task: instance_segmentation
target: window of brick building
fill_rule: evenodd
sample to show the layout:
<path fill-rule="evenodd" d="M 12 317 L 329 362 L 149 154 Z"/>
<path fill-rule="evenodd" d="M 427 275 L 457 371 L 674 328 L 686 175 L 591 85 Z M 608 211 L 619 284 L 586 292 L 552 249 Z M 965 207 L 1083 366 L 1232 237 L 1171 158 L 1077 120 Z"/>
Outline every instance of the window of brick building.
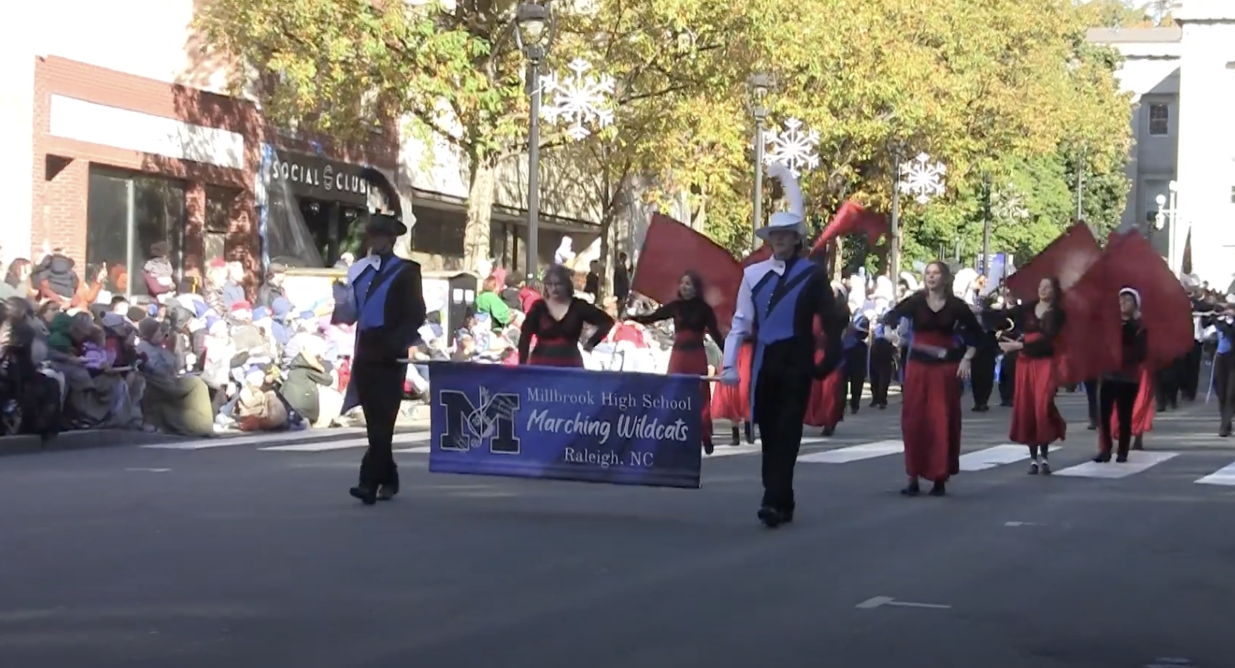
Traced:
<path fill-rule="evenodd" d="M 207 186 L 205 190 L 206 199 L 203 238 L 204 262 L 208 264 L 217 259 L 226 259 L 225 255 L 226 237 L 231 225 L 233 213 L 240 195 L 240 190 L 216 186 Z"/>
<path fill-rule="evenodd" d="M 185 184 L 175 180 L 93 166 L 90 171 L 88 196 L 86 266 L 82 279 L 105 266 L 109 269 L 105 289 L 115 294 L 147 296 L 149 292 L 143 269 L 156 243 L 167 242 L 174 280 L 179 280 L 182 274 L 186 218 Z"/>

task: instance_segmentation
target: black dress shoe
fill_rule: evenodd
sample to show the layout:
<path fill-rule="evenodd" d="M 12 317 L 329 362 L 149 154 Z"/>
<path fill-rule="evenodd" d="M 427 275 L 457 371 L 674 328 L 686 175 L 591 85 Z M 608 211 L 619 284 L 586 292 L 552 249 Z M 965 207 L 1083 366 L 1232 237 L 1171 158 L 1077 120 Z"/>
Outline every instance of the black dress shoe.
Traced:
<path fill-rule="evenodd" d="M 920 487 L 918 482 L 914 481 L 908 485 L 900 491 L 901 494 L 907 496 L 916 496 L 920 494 Z"/>
<path fill-rule="evenodd" d="M 1089 422 L 1087 429 L 1091 431 L 1096 431 L 1098 427 L 1097 423 L 1093 422 Z"/>
<path fill-rule="evenodd" d="M 1225 425 L 1220 428 L 1218 435 L 1219 437 L 1226 438 L 1230 437 L 1232 433 L 1232 429 L 1231 425 Z"/>
<path fill-rule="evenodd" d="M 824 427 L 822 430 L 821 435 L 825 437 L 831 437 L 835 432 L 835 427 Z"/>
<path fill-rule="evenodd" d="M 747 422 L 744 426 L 745 435 L 746 443 L 754 445 L 754 434 L 753 423 Z"/>
<path fill-rule="evenodd" d="M 946 495 L 946 483 L 942 482 L 935 482 L 929 492 L 929 496 L 940 497 Z"/>
<path fill-rule="evenodd" d="M 1096 463 L 1109 463 L 1111 460 L 1111 456 L 1109 452 L 1098 454 L 1092 461 Z"/>
<path fill-rule="evenodd" d="M 714 444 L 710 440 L 703 442 L 703 449 L 705 453 L 709 455 L 713 454 L 714 450 Z"/>
<path fill-rule="evenodd" d="M 885 403 L 880 403 L 878 406 L 879 410 L 886 410 L 889 406 Z"/>
<path fill-rule="evenodd" d="M 351 496 L 359 500 L 365 505 L 374 505 L 377 500 L 377 491 L 375 486 L 359 485 L 354 487 L 350 488 L 349 493 Z"/>
<path fill-rule="evenodd" d="M 378 487 L 376 495 L 377 500 L 382 501 L 390 501 L 396 494 L 397 496 L 399 490 L 397 485 L 387 484 L 383 484 Z"/>
<path fill-rule="evenodd" d="M 770 528 L 777 528 L 784 520 L 784 515 L 777 509 L 768 505 L 764 505 L 759 510 L 757 515 L 761 523 Z"/>
<path fill-rule="evenodd" d="M 740 445 L 741 440 L 739 428 L 735 426 L 732 429 L 732 435 L 731 445 L 735 447 Z"/>
<path fill-rule="evenodd" d="M 1128 453 L 1121 453 L 1116 456 L 1115 461 L 1117 463 L 1126 463 L 1128 460 Z"/>

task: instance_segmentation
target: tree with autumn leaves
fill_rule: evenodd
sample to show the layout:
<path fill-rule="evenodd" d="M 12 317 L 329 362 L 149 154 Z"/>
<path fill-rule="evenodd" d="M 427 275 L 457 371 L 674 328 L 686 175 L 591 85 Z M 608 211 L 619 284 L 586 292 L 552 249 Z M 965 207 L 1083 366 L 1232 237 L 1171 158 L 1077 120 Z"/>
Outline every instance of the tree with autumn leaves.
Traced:
<path fill-rule="evenodd" d="M 803 189 L 815 210 L 828 211 L 850 196 L 878 209 L 886 208 L 893 188 L 892 150 L 928 151 L 949 165 L 949 195 L 926 207 L 903 207 L 904 257 L 924 260 L 941 246 L 969 251 L 981 243 L 981 219 L 991 191 L 1016 192 L 1031 217 L 995 226 L 992 247 L 1024 253 L 1042 248 L 1075 214 L 1067 207 L 1078 170 L 1086 186 L 1085 213 L 1091 220 L 1110 226 L 1124 207 L 1123 163 L 1129 146 L 1128 101 L 1112 76 L 1118 62 L 1108 50 L 1085 42 L 1086 8 L 1067 0 L 933 1 L 877 0 L 861 3 L 836 0 L 593 0 L 587 3 L 554 3 L 558 34 L 544 68 L 561 72 L 572 59 L 583 58 L 616 80 L 612 124 L 575 143 L 547 131 L 541 159 L 570 165 L 594 190 L 606 231 L 623 192 L 651 200 L 688 196 L 695 219 L 715 238 L 737 251 L 750 243 L 753 124 L 745 107 L 745 82 L 753 71 L 771 71 L 779 82 L 769 99 L 774 124 L 794 116 L 819 133 L 821 166 L 803 177 Z M 513 37 L 515 3 L 509 0 L 378 2 L 371 0 L 211 0 L 196 17 L 210 44 L 248 65 L 235 80 L 237 90 L 254 90 L 273 119 L 344 138 L 362 137 L 378 113 L 406 118 L 408 131 L 438 138 L 467 156 L 470 181 L 465 246 L 469 262 L 487 253 L 497 171 L 505 160 L 521 160 L 527 149 L 526 65 Z"/>

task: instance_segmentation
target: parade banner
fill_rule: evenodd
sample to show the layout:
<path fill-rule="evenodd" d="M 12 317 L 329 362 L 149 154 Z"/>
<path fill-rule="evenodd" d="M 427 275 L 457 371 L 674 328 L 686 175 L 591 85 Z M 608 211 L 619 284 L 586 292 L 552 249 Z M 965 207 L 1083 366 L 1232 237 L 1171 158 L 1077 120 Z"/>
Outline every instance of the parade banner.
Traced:
<path fill-rule="evenodd" d="M 441 362 L 430 364 L 431 434 L 430 472 L 538 478 L 646 486 L 693 488 L 700 487 L 702 429 L 712 425 L 701 425 L 701 382 L 697 376 L 590 371 L 584 369 Z"/>

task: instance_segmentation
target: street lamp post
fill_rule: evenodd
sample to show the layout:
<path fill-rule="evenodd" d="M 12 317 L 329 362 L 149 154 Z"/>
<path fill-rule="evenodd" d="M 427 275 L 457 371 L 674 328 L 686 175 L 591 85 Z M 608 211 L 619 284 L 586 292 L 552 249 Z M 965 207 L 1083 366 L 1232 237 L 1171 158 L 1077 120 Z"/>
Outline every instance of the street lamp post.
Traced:
<path fill-rule="evenodd" d="M 747 84 L 749 92 L 748 107 L 755 121 L 754 150 L 754 175 L 752 247 L 759 247 L 759 239 L 753 232 L 762 225 L 763 173 L 764 151 L 764 127 L 768 113 L 765 103 L 768 94 L 775 84 L 770 74 L 756 73 L 749 77 Z"/>
<path fill-rule="evenodd" d="M 535 278 L 538 272 L 539 152 L 540 119 L 542 98 L 542 86 L 540 82 L 540 66 L 551 44 L 553 28 L 553 17 L 549 6 L 532 3 L 525 3 L 518 6 L 516 12 L 516 37 L 518 44 L 528 61 L 527 87 L 530 100 L 528 167 L 528 215 L 525 274 L 529 278 Z"/>

